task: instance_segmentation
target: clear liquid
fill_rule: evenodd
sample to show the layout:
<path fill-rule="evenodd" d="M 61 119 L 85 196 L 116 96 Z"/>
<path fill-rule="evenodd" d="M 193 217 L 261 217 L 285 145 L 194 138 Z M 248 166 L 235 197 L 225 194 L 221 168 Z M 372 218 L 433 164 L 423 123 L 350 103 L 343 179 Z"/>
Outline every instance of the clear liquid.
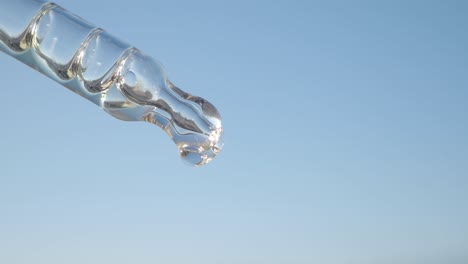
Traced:
<path fill-rule="evenodd" d="M 8 28 L 0 28 L 0 49 L 44 74 L 91 101 L 116 118 L 127 121 L 145 121 L 161 127 L 177 145 L 181 157 L 190 164 L 199 166 L 210 162 L 220 151 L 223 145 L 221 118 L 215 107 L 205 99 L 185 93 L 170 82 L 161 64 L 135 48 L 125 43 L 54 4 L 41 4 L 25 29 L 19 33 L 9 33 Z"/>

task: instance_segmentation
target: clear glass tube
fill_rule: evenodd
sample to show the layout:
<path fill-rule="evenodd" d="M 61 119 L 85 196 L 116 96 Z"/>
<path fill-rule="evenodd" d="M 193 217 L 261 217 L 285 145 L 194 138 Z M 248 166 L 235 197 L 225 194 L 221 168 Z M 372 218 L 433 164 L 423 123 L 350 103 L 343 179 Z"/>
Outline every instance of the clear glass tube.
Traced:
<path fill-rule="evenodd" d="M 222 134 L 221 118 L 215 107 L 205 99 L 191 95 L 174 86 L 169 80 L 161 64 L 140 51 L 88 22 L 53 3 L 36 0 L 0 0 L 0 50 L 19 60 L 94 103 L 116 118 L 127 121 L 146 121 L 161 127 L 175 142 L 183 159 L 194 165 L 203 165 L 212 160 L 221 150 L 223 143 L 221 138 Z"/>

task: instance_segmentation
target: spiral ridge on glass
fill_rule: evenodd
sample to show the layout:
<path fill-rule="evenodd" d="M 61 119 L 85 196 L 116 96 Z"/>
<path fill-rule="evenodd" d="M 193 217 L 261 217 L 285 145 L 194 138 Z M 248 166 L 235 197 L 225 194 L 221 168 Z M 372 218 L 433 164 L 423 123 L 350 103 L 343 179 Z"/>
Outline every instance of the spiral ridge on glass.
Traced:
<path fill-rule="evenodd" d="M 145 121 L 156 125 L 163 129 L 177 145 L 181 157 L 191 164 L 199 166 L 208 163 L 219 153 L 223 145 L 221 118 L 216 108 L 205 99 L 186 93 L 170 82 L 161 64 L 134 47 L 116 38 L 100 28 L 95 26 L 55 4 L 38 0 L 1 0 L 2 6 L 7 8 L 0 10 L 0 50 L 21 61 L 94 103 L 116 118 L 127 121 Z"/>

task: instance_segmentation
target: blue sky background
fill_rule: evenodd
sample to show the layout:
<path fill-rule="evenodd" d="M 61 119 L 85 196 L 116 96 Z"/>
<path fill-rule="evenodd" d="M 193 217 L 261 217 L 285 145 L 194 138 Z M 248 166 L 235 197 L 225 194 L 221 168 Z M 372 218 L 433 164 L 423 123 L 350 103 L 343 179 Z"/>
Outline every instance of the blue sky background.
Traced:
<path fill-rule="evenodd" d="M 152 263 L 183 264 L 295 263 L 304 264 L 468 263 L 468 5 L 466 1 L 155 1 L 100 1 L 82 0 L 57 3 L 102 27 L 158 59 L 164 64 L 172 81 L 183 89 L 212 101 L 222 113 L 225 132 L 225 149 L 213 162 L 202 168 L 191 168 L 179 160 L 175 146 L 161 130 L 148 124 L 123 122 L 113 118 L 94 105 L 4 54 L 0 54 L 0 78 L 2 82 L 2 121 L 0 132 L 0 262 L 12 264 Z"/>

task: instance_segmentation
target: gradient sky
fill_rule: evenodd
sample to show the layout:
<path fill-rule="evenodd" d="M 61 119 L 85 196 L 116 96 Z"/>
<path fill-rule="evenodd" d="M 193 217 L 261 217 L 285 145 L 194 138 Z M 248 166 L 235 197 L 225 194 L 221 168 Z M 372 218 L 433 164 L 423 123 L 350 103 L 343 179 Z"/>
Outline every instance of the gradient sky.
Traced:
<path fill-rule="evenodd" d="M 2 121 L 0 132 L 0 263 L 17 264 L 152 263 L 173 264 L 312 264 L 398 264 L 468 263 L 468 1 L 147 1 L 143 0 L 121 1 L 57 1 L 59 4 L 161 60 L 174 84 L 214 103 L 222 114 L 225 133 L 225 149 L 213 162 L 202 168 L 191 168 L 179 160 L 175 146 L 162 130 L 149 124 L 124 122 L 111 117 L 94 105 L 4 54 L 0 54 L 0 78 L 2 82 Z"/>

